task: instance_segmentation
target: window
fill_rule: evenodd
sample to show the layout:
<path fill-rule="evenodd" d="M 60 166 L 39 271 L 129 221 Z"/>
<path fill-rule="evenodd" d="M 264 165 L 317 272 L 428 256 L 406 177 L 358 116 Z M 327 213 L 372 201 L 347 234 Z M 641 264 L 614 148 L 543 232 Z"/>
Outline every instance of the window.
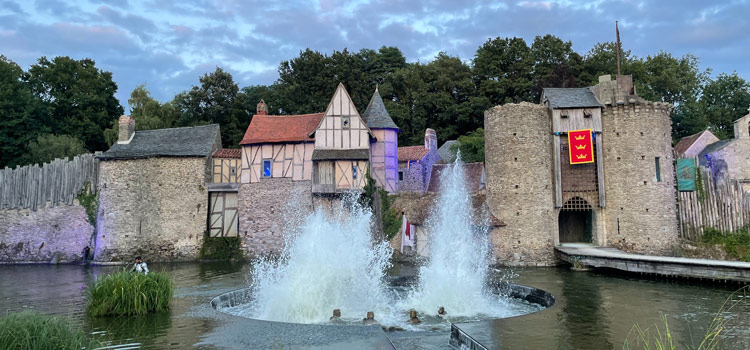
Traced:
<path fill-rule="evenodd" d="M 262 177 L 266 178 L 271 177 L 271 160 L 269 159 L 264 159 L 262 162 L 263 166 L 262 171 Z"/>
<path fill-rule="evenodd" d="M 587 111 L 584 111 L 584 118 L 590 118 L 592 117 L 592 113 Z"/>
<path fill-rule="evenodd" d="M 352 165 L 352 178 L 353 180 L 357 180 L 358 178 L 358 169 L 356 165 Z"/>
<path fill-rule="evenodd" d="M 661 182 L 660 167 L 660 157 L 655 157 L 655 162 L 656 180 L 657 182 Z"/>
<path fill-rule="evenodd" d="M 345 129 L 349 129 L 350 125 L 350 116 L 342 116 L 342 128 Z"/>
<path fill-rule="evenodd" d="M 403 181 L 404 177 L 404 173 L 403 171 L 399 171 L 398 173 L 398 177 L 399 181 Z"/>
<path fill-rule="evenodd" d="M 567 119 L 568 117 L 568 115 L 564 114 L 563 113 L 560 117 L 562 118 L 560 119 Z"/>

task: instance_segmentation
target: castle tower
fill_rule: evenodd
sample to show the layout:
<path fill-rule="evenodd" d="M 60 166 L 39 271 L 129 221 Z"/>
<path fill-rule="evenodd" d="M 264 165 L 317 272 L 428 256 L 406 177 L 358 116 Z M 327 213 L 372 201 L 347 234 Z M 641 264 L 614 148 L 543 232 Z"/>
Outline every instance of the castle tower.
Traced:
<path fill-rule="evenodd" d="M 368 104 L 366 109 L 362 116 L 365 122 L 372 132 L 376 140 L 370 144 L 370 166 L 371 176 L 376 180 L 377 184 L 390 193 L 395 193 L 398 189 L 398 157 L 397 153 L 398 145 L 397 134 L 400 130 L 393 121 L 386 109 L 377 87 L 376 88 L 372 97 Z"/>

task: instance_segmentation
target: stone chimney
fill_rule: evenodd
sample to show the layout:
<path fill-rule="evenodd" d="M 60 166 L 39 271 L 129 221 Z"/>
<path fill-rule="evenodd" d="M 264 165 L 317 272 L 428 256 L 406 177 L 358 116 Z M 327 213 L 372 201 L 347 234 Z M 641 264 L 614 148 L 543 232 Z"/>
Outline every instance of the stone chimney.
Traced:
<path fill-rule="evenodd" d="M 267 106 L 262 98 L 258 104 L 257 103 L 256 110 L 256 115 L 267 115 Z"/>
<path fill-rule="evenodd" d="M 126 115 L 124 115 L 119 118 L 118 133 L 118 137 L 117 144 L 125 144 L 129 143 L 132 138 L 134 134 L 134 128 L 135 122 L 133 117 Z"/>
<path fill-rule="evenodd" d="M 425 149 L 432 150 L 437 150 L 437 138 L 435 130 L 431 129 L 432 128 L 427 128 L 425 132 Z"/>

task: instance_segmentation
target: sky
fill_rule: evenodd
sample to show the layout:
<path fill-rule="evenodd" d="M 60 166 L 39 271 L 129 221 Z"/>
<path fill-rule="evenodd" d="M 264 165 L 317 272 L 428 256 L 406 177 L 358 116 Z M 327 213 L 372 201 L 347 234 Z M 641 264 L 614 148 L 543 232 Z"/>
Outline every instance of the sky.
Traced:
<path fill-rule="evenodd" d="M 191 0 L 171 1 L 129 0 L 87 1 L 38 0 L 14 1 L 0 0 L 0 53 L 27 69 L 40 57 L 69 56 L 77 59 L 92 58 L 100 69 L 112 72 L 118 87 L 117 97 L 126 109 L 129 93 L 141 83 L 160 101 L 169 101 L 178 93 L 199 84 L 198 77 L 219 67 L 230 72 L 240 87 L 273 83 L 278 77 L 276 69 L 281 61 L 293 58 L 306 48 L 328 53 L 346 48 L 352 51 L 396 45 L 410 62 L 428 62 L 442 51 L 469 62 L 478 47 L 492 37 L 523 37 L 530 44 L 537 35 L 552 34 L 572 43 L 575 50 L 583 54 L 597 43 L 615 40 L 614 22 L 619 20 L 623 48 L 640 57 L 657 54 L 661 49 L 679 57 L 689 52 L 698 57 L 702 68 L 712 68 L 712 74 L 736 72 L 750 81 L 750 1 L 659 0 L 649 1 L 573 1 L 355 0 L 279 1 Z"/>

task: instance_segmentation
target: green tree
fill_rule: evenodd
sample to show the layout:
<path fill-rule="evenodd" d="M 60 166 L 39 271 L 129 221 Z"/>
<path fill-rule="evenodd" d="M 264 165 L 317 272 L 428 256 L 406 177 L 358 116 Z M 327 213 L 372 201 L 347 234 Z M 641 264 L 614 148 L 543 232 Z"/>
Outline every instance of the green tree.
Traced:
<path fill-rule="evenodd" d="M 531 50 L 522 38 L 498 38 L 490 39 L 477 49 L 473 62 L 473 71 L 480 95 L 486 97 L 492 105 L 524 101 L 533 101 L 532 90 L 534 86 L 532 74 L 534 63 Z"/>
<path fill-rule="evenodd" d="M 58 158 L 71 158 L 77 155 L 82 154 L 87 152 L 82 141 L 70 135 L 64 135 L 44 134 L 39 136 L 29 144 L 26 156 L 26 164 L 39 164 L 48 162 Z"/>
<path fill-rule="evenodd" d="M 41 104 L 41 100 L 34 96 L 28 85 L 25 81 L 26 75 L 18 65 L 0 54 L 0 168 L 21 165 L 27 146 L 36 136 L 43 124 L 36 122 L 44 118 L 46 111 Z"/>
<path fill-rule="evenodd" d="M 136 130 L 149 130 L 167 128 L 173 127 L 178 116 L 177 110 L 171 102 L 162 104 L 152 97 L 150 93 L 143 83 L 134 89 L 131 93 L 128 103 L 130 107 L 130 115 L 136 120 L 135 127 Z M 118 120 L 114 120 L 111 128 L 105 130 L 105 139 L 108 145 L 112 145 L 117 140 L 118 134 Z"/>
<path fill-rule="evenodd" d="M 544 36 L 537 36 L 532 44 L 530 53 L 533 60 L 533 74 L 534 86 L 532 92 L 532 101 L 539 101 L 542 89 L 548 87 L 562 88 L 567 87 L 579 87 L 576 76 L 582 68 L 583 60 L 579 54 L 572 50 L 572 42 L 568 41 L 566 42 L 554 36 L 548 34 Z"/>
<path fill-rule="evenodd" d="M 123 109 L 114 95 L 117 90 L 117 85 L 112 79 L 112 73 L 97 69 L 94 61 L 90 59 L 75 60 L 69 57 L 56 57 L 51 61 L 42 56 L 30 69 L 28 79 L 31 89 L 43 102 L 50 112 L 43 119 L 36 121 L 49 128 L 50 132 L 59 135 L 67 134 L 81 140 L 89 151 L 104 150 L 107 146 L 104 137 L 104 130 L 110 127 L 113 120 L 123 114 Z"/>
<path fill-rule="evenodd" d="M 716 79 L 709 82 L 703 89 L 701 98 L 699 102 L 699 111 L 705 114 L 709 129 L 719 138 L 722 139 L 731 138 L 733 135 L 733 122 L 748 113 L 748 107 L 750 107 L 750 83 L 738 76 L 736 72 L 730 75 L 723 73 L 718 75 Z"/>
<path fill-rule="evenodd" d="M 485 146 L 484 131 L 481 127 L 477 129 L 458 138 L 458 142 L 451 147 L 451 151 L 455 153 L 460 150 L 461 160 L 467 163 L 484 162 L 485 158 L 484 147 Z"/>

